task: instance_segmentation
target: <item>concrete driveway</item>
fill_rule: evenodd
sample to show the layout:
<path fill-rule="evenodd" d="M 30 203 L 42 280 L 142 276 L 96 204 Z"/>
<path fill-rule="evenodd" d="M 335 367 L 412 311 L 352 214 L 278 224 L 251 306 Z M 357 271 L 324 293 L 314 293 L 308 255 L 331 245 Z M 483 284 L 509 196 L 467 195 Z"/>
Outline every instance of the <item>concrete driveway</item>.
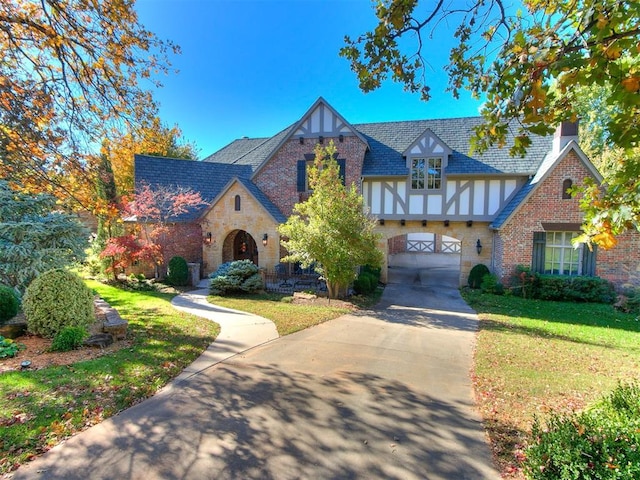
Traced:
<path fill-rule="evenodd" d="M 500 478 L 492 466 L 490 452 L 480 420 L 474 408 L 469 376 L 477 319 L 442 271 L 435 276 L 405 269 L 391 272 L 392 281 L 375 311 L 349 315 L 268 343 L 242 353 L 192 375 L 150 399 L 82 433 L 16 472 L 15 478 L 72 479 L 375 479 L 481 479 Z"/>

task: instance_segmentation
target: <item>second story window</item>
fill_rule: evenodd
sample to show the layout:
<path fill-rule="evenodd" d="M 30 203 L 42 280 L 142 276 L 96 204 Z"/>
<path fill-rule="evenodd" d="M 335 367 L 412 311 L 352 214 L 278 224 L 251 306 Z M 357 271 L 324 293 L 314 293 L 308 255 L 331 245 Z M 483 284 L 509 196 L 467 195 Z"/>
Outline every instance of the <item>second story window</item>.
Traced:
<path fill-rule="evenodd" d="M 425 159 L 420 158 L 412 159 L 411 174 L 411 188 L 415 190 L 421 189 L 425 189 L 425 174 L 426 170 Z"/>
<path fill-rule="evenodd" d="M 428 189 L 440 189 L 442 181 L 442 158 L 435 157 L 433 158 L 416 158 L 412 159 L 411 168 L 411 187 L 413 190 Z"/>

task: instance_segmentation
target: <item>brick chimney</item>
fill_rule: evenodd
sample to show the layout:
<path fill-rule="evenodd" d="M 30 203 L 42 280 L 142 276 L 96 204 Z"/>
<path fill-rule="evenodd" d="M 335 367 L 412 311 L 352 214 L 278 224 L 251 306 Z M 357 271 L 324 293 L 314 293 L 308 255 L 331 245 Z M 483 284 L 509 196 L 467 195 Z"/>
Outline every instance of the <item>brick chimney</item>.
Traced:
<path fill-rule="evenodd" d="M 567 144 L 573 140 L 578 142 L 578 121 L 574 122 L 562 122 L 557 128 L 554 134 L 553 143 L 553 153 L 559 153 Z"/>

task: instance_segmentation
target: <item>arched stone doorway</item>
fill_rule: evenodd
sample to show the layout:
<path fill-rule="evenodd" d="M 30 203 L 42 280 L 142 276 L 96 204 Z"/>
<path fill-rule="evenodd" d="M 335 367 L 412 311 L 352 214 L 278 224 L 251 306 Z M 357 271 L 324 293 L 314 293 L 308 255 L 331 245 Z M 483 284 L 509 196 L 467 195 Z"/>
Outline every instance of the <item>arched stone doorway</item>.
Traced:
<path fill-rule="evenodd" d="M 223 263 L 238 260 L 251 260 L 254 264 L 258 265 L 258 252 L 257 245 L 253 237 L 247 232 L 243 230 L 234 230 L 228 234 L 224 241 L 222 256 Z"/>

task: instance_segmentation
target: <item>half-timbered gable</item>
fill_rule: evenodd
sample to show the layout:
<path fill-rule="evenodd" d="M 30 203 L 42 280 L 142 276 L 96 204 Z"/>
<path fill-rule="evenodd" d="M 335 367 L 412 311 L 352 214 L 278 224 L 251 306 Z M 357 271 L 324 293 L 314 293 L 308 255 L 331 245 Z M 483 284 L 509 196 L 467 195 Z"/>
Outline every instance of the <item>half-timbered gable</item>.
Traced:
<path fill-rule="evenodd" d="M 377 220 L 386 267 L 393 256 L 418 255 L 409 259 L 411 265 L 442 261 L 443 255 L 456 259 L 462 285 L 474 264 L 483 263 L 506 279 L 518 264 L 531 265 L 536 271 L 575 274 L 597 274 L 616 282 L 640 284 L 640 236 L 635 233 L 621 236 L 618 249 L 593 253 L 586 248 L 575 254 L 570 241 L 579 229 L 583 217 L 571 187 L 581 184 L 588 176 L 600 182 L 601 177 L 577 144 L 577 125 L 561 124 L 554 138 L 534 136 L 525 156 L 511 157 L 509 149 L 492 146 L 482 153 L 471 153 L 470 140 L 483 121 L 481 117 L 351 124 L 321 97 L 299 119 L 271 137 L 237 139 L 199 163 L 146 157 L 136 159 L 136 184 L 172 183 L 190 187 L 200 192 L 211 206 L 187 220 L 198 224 L 203 244 L 201 253 L 189 261 L 202 261 L 204 274 L 213 271 L 221 262 L 239 258 L 250 258 L 264 268 L 273 268 L 282 256 L 278 227 L 293 211 L 295 204 L 309 199 L 308 167 L 314 159 L 315 146 L 334 142 L 344 184 L 355 184 L 363 195 L 366 208 Z M 515 141 L 509 132 L 505 144 Z"/>

